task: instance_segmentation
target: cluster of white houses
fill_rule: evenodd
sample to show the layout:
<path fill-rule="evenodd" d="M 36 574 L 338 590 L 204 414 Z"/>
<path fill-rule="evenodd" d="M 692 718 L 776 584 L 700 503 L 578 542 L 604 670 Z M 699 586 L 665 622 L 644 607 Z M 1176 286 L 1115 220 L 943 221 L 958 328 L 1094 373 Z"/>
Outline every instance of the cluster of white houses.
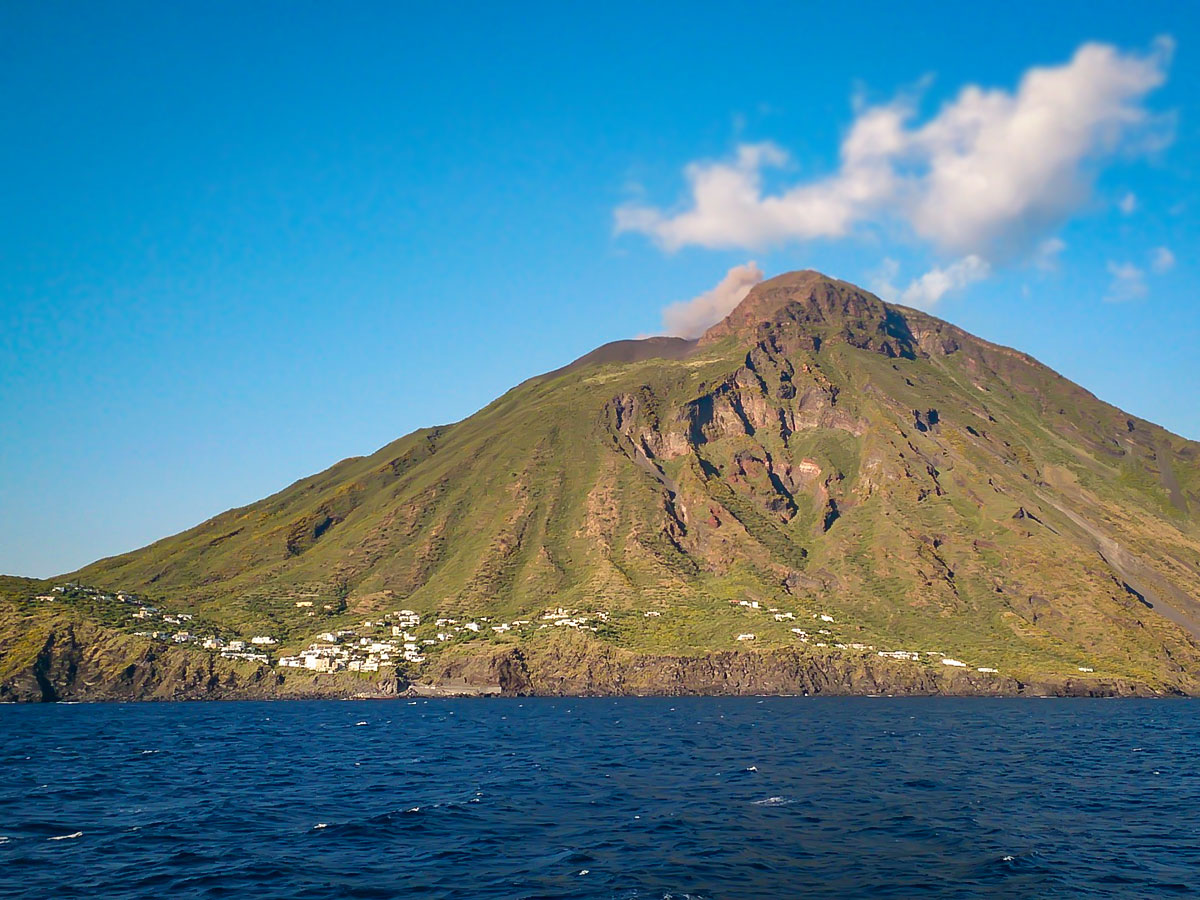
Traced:
<path fill-rule="evenodd" d="M 438 643 L 431 639 L 418 640 L 409 630 L 417 628 L 421 623 L 421 616 L 414 611 L 405 609 L 388 614 L 381 620 L 365 620 L 360 628 L 341 629 L 324 633 L 299 654 L 279 657 L 276 665 L 286 668 L 301 668 L 320 673 L 343 671 L 374 673 L 386 668 L 394 668 L 399 661 L 414 663 L 424 662 L 423 647 Z M 362 631 L 380 632 L 384 634 L 363 634 Z M 390 627 L 390 638 L 386 633 Z"/>
<path fill-rule="evenodd" d="M 190 630 L 195 617 L 191 614 L 165 611 L 130 592 L 120 590 L 110 593 L 96 588 L 74 583 L 67 583 L 52 588 L 49 594 L 38 595 L 35 599 L 41 602 L 53 602 L 65 598 L 84 596 L 96 601 L 121 604 L 127 608 L 131 619 L 156 627 L 133 632 L 138 636 L 175 644 L 193 644 L 210 651 L 218 652 L 222 657 L 264 663 L 270 660 L 264 649 L 277 643 L 275 638 L 265 635 L 254 636 L 248 640 L 238 639 L 225 639 L 215 635 L 202 635 Z"/>
<path fill-rule="evenodd" d="M 923 652 L 925 658 L 939 661 L 945 666 L 957 668 L 971 668 L 968 664 L 936 651 L 892 650 L 878 650 L 872 645 L 859 642 L 840 642 L 832 640 L 833 632 L 827 628 L 818 628 L 815 635 L 801 627 L 790 627 L 791 631 L 801 643 L 810 643 L 819 648 L 832 648 L 862 652 L 876 652 L 878 657 L 919 662 Z M 729 600 L 731 605 L 752 610 L 759 610 L 772 615 L 775 622 L 787 622 L 796 620 L 795 613 L 772 607 L 764 608 L 759 601 L 741 600 Z M 825 624 L 833 624 L 835 620 L 831 615 L 824 613 L 813 613 L 811 618 Z M 735 642 L 757 641 L 757 634 L 750 632 L 735 634 Z M 977 672 L 988 674 L 998 674 L 998 669 L 991 667 L 976 667 Z M 1080 672 L 1092 672 L 1091 668 L 1079 667 Z"/>
<path fill-rule="evenodd" d="M 419 664 L 424 662 L 429 648 L 464 638 L 468 639 L 490 633 L 499 634 L 525 629 L 561 627 L 594 631 L 598 629 L 591 616 L 583 615 L 559 607 L 546 612 L 536 621 L 529 619 L 496 622 L 486 615 L 467 620 L 446 616 L 434 619 L 432 637 L 420 637 L 414 633 L 422 624 L 422 616 L 415 611 L 405 609 L 386 614 L 381 620 L 366 620 L 358 627 L 323 633 L 305 649 L 294 655 L 280 656 L 276 665 L 285 668 L 300 668 L 319 673 L 329 673 L 343 671 L 370 673 L 394 667 L 401 662 Z M 599 613 L 594 618 L 598 621 L 608 621 L 607 613 Z"/>
<path fill-rule="evenodd" d="M 384 614 L 381 620 L 365 620 L 360 627 L 326 632 L 298 654 L 278 657 L 278 667 L 300 668 L 319 673 L 343 671 L 371 673 L 403 663 L 424 663 L 429 647 L 489 633 L 500 634 L 520 630 L 566 628 L 595 632 L 610 619 L 605 611 L 586 615 L 559 607 L 548 610 L 537 618 L 497 622 L 486 616 L 462 620 L 451 617 L 436 617 L 432 636 L 420 637 L 414 633 L 422 624 L 422 615 L 408 608 Z M 180 644 L 193 644 L 226 658 L 269 664 L 269 651 L 279 640 L 269 635 L 255 635 L 248 640 L 197 634 L 190 630 L 194 615 L 164 611 L 127 591 L 108 592 L 69 582 L 35 598 L 39 602 L 52 602 L 81 595 L 97 600 L 122 604 L 129 608 L 131 618 L 161 627 L 135 632 L 139 636 Z M 882 658 L 911 661 L 926 659 L 954 668 L 972 668 L 966 663 L 937 651 L 879 650 L 867 643 L 834 641 L 832 631 L 819 625 L 835 623 L 831 614 L 813 613 L 817 626 L 814 633 L 799 627 L 789 628 L 802 644 L 873 653 Z M 778 623 L 795 621 L 797 614 L 749 600 L 730 600 L 731 605 L 769 614 Z M 757 641 L 755 632 L 736 633 L 737 642 Z M 978 666 L 977 673 L 997 674 L 995 667 Z M 662 613 L 653 610 L 642 613 L 647 618 L 658 618 Z M 1079 672 L 1092 673 L 1092 667 L 1079 666 Z M 310 601 L 297 601 L 296 606 L 312 606 Z"/>
<path fill-rule="evenodd" d="M 255 636 L 248 640 L 231 638 L 227 639 L 214 635 L 202 636 L 186 630 L 179 630 L 174 632 L 160 631 L 137 631 L 135 635 L 174 643 L 199 645 L 202 649 L 218 653 L 223 658 L 264 663 L 269 663 L 268 648 L 278 643 L 275 638 L 264 635 Z"/>
<path fill-rule="evenodd" d="M 793 621 L 797 618 L 794 612 L 782 610 L 776 607 L 763 607 L 759 601 L 745 600 L 729 600 L 732 606 L 739 607 L 754 611 L 760 611 L 772 615 L 774 621 L 780 623 Z M 802 643 L 809 643 L 809 632 L 797 627 L 793 627 L 789 630 L 796 635 Z M 735 641 L 756 641 L 758 636 L 754 633 L 738 633 L 735 637 Z M 827 614 L 813 614 L 812 618 L 825 623 L 834 623 L 833 617 Z M 835 644 L 838 648 L 867 649 L 866 645 L 854 644 L 855 645 Z M 818 634 L 825 635 L 833 634 L 827 629 L 820 629 Z M 817 642 L 814 646 L 823 647 L 830 646 L 827 642 Z"/>

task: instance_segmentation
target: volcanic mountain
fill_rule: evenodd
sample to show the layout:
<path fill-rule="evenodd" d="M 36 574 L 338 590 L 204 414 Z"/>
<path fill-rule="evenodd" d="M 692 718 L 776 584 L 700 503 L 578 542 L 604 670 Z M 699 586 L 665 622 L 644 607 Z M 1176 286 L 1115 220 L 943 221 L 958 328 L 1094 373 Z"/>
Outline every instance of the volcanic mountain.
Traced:
<path fill-rule="evenodd" d="M 828 689 L 907 690 L 900 669 L 913 667 L 915 690 L 1013 693 L 1032 683 L 1049 692 L 1200 691 L 1200 446 L 1103 402 L 1023 353 L 989 343 L 923 312 L 890 304 L 849 283 L 804 270 L 761 282 L 730 315 L 696 341 L 667 338 L 612 343 L 556 371 L 527 381 L 460 423 L 417 431 L 365 457 L 347 459 L 258 503 L 225 512 L 190 530 L 67 576 L 74 582 L 143 593 L 230 628 L 269 630 L 300 646 L 318 632 L 404 606 L 426 617 L 484 622 L 483 638 L 434 647 L 415 679 L 467 679 L 480 670 L 514 691 L 589 692 Z M 571 631 L 540 618 L 559 608 L 597 628 Z M 497 632 L 489 623 L 530 622 Z"/>

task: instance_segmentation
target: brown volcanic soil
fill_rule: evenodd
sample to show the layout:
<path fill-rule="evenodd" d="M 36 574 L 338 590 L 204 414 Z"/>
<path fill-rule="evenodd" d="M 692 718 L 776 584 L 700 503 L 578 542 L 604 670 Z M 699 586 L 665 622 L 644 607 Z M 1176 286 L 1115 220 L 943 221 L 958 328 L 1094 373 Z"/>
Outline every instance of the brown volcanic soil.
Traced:
<path fill-rule="evenodd" d="M 627 364 L 652 359 L 678 360 L 686 358 L 695 351 L 698 342 L 676 337 L 656 336 L 642 339 L 617 340 L 603 345 L 560 368 L 544 374 L 538 379 L 550 379 L 590 365 L 617 363 Z"/>

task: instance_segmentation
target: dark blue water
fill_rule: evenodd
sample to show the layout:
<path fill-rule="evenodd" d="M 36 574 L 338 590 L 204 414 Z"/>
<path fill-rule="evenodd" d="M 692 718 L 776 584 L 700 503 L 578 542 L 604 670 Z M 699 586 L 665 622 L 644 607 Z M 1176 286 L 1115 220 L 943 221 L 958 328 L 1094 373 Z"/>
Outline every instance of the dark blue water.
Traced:
<path fill-rule="evenodd" d="M 1139 897 L 1200 895 L 1200 705 L 1191 702 L 808 699 L 621 699 L 0 706 L 0 897 L 532 898 L 1015 897 Z"/>

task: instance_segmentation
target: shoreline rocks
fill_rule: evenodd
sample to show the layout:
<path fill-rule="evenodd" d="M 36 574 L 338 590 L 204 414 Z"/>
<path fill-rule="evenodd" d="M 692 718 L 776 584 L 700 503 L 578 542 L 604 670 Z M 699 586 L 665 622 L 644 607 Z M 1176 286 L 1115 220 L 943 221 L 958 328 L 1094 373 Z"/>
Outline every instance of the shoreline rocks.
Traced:
<path fill-rule="evenodd" d="M 105 630 L 84 625 L 72 625 L 51 631 L 30 663 L 0 678 L 0 702 L 291 699 L 387 699 L 407 697 L 824 696 L 1089 697 L 1196 696 L 1199 692 L 1186 686 L 1157 687 L 1126 678 L 1049 675 L 1021 680 L 1013 677 L 840 652 L 816 654 L 797 649 L 727 650 L 692 656 L 639 653 L 591 639 L 551 640 L 444 656 L 412 683 L 399 673 L 370 681 L 347 673 L 321 674 L 236 662 L 182 648 L 133 645 Z"/>

